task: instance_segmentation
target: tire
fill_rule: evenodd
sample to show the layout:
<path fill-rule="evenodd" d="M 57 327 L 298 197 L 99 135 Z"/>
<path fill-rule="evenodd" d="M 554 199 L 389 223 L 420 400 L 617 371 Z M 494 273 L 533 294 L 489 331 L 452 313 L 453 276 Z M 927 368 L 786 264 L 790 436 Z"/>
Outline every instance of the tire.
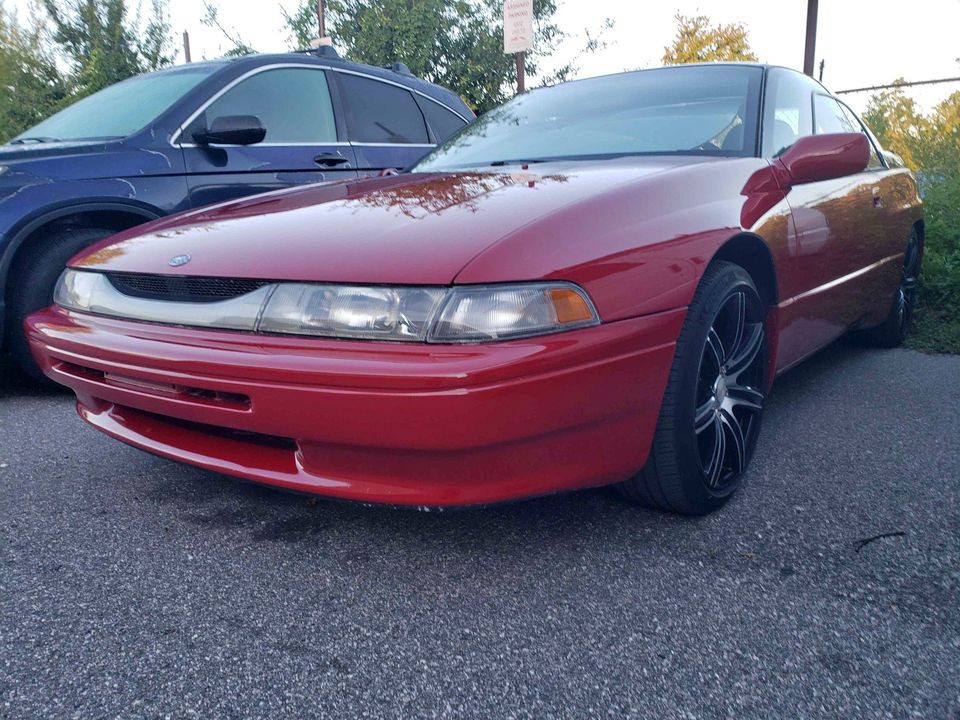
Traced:
<path fill-rule="evenodd" d="M 908 334 L 911 326 L 922 259 L 922 249 L 917 229 L 913 228 L 906 246 L 900 284 L 894 296 L 889 314 L 880 325 L 861 331 L 858 336 L 869 344 L 880 347 L 891 348 L 901 345 Z"/>
<path fill-rule="evenodd" d="M 46 378 L 33 359 L 23 327 L 25 317 L 52 304 L 55 285 L 68 260 L 84 248 L 111 235 L 115 231 L 104 228 L 92 227 L 54 230 L 33 242 L 14 262 L 9 276 L 8 314 L 6 324 L 6 343 L 17 366 L 25 374 L 43 385 L 54 386 L 53 382 Z"/>
<path fill-rule="evenodd" d="M 689 515 L 703 515 L 721 508 L 736 491 L 753 453 L 759 433 L 767 378 L 767 344 L 764 326 L 767 311 L 748 272 L 736 264 L 718 260 L 708 267 L 694 296 L 679 337 L 647 464 L 637 475 L 616 487 L 629 499 L 655 509 Z"/>

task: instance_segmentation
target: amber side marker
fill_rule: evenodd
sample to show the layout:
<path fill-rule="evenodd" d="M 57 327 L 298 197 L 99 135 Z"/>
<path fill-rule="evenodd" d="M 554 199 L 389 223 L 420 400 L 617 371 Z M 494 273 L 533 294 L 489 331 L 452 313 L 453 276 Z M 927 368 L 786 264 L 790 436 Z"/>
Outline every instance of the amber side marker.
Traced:
<path fill-rule="evenodd" d="M 558 321 L 562 323 L 580 322 L 593 319 L 594 314 L 580 294 L 573 290 L 561 288 L 548 290 L 548 292 L 555 309 Z"/>

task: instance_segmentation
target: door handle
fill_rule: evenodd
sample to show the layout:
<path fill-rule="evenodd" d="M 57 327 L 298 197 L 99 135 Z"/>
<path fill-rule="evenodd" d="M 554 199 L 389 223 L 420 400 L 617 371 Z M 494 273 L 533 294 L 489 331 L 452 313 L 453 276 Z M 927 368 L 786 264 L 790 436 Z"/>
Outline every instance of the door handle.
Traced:
<path fill-rule="evenodd" d="M 350 162 L 347 158 L 337 153 L 322 153 L 314 157 L 314 162 L 319 165 L 326 167 L 333 167 Z"/>
<path fill-rule="evenodd" d="M 883 200 L 878 189 L 873 187 L 872 194 L 873 204 L 875 208 L 883 208 Z"/>

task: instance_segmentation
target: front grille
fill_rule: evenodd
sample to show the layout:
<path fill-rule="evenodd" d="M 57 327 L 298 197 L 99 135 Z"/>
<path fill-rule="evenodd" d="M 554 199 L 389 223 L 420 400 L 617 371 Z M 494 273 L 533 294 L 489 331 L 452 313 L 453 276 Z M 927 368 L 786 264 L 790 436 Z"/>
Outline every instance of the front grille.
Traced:
<path fill-rule="evenodd" d="M 270 283 L 266 281 L 248 279 L 174 276 L 132 273 L 107 273 L 108 279 L 117 290 L 125 295 L 147 299 L 200 303 L 222 301 L 248 294 Z"/>

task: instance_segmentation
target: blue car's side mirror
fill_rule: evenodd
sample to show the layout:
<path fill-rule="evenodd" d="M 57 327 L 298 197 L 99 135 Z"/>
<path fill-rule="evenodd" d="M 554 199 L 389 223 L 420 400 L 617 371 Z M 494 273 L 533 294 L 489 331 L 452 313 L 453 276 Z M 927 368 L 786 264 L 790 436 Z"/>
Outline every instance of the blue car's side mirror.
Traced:
<path fill-rule="evenodd" d="M 208 129 L 201 130 L 193 133 L 193 140 L 201 145 L 252 145 L 263 141 L 266 136 L 266 130 L 258 117 L 251 115 L 238 115 L 234 116 L 223 116 L 215 118 Z"/>

